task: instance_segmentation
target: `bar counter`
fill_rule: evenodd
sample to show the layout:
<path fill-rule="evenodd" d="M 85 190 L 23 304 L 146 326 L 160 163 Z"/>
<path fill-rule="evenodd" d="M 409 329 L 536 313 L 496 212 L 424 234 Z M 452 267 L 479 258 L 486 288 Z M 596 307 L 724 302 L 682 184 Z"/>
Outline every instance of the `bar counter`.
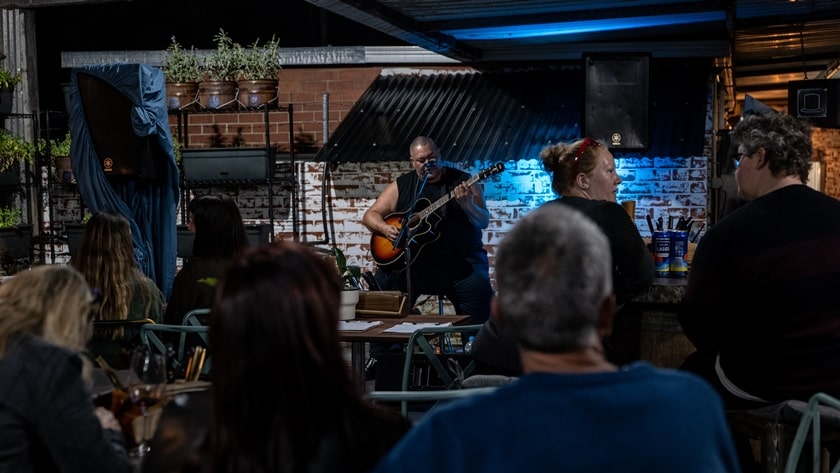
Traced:
<path fill-rule="evenodd" d="M 681 303 L 685 295 L 687 280 L 685 277 L 677 278 L 658 277 L 654 279 L 653 285 L 640 295 L 632 299 L 632 303 L 649 304 L 672 304 L 677 305 Z"/>
<path fill-rule="evenodd" d="M 680 306 L 685 296 L 687 278 L 677 278 L 657 277 L 649 288 L 626 304 L 615 323 L 613 345 L 618 351 L 618 357 L 615 361 L 625 363 L 638 359 L 646 360 L 657 366 L 671 368 L 677 368 L 687 356 L 694 351 L 694 347 L 684 334 L 678 320 Z"/>

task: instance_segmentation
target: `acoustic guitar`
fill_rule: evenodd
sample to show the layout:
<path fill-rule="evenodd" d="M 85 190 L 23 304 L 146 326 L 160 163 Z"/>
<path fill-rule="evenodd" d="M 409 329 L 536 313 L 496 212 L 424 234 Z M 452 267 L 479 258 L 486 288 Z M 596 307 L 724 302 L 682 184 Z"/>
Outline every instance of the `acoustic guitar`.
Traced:
<path fill-rule="evenodd" d="M 436 227 L 442 218 L 434 212 L 455 197 L 454 189 L 431 204 L 428 199 L 419 199 L 415 208 L 420 209 L 413 214 L 408 222 L 408 233 L 411 237 L 410 243 L 412 246 L 411 259 L 408 264 L 412 263 L 426 245 L 435 241 L 440 237 L 440 233 L 436 231 Z M 380 233 L 372 233 L 370 247 L 374 261 L 381 266 L 386 267 L 399 260 L 405 251 L 405 232 L 397 246 Z M 499 173 L 505 169 L 503 163 L 498 163 L 493 166 L 484 170 L 464 181 L 468 186 L 491 175 Z M 406 224 L 405 219 L 407 212 L 394 212 L 385 217 L 386 223 L 401 229 Z"/>

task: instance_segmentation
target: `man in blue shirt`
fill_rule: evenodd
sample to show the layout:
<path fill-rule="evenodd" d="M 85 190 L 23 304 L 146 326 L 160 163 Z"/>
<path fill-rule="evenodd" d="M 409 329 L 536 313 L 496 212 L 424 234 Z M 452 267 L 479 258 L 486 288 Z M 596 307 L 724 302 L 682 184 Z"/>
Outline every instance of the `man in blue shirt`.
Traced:
<path fill-rule="evenodd" d="M 739 472 L 739 466 L 720 398 L 708 383 L 693 374 L 656 368 L 642 361 L 620 368 L 606 361 L 600 340 L 610 332 L 615 309 L 611 278 L 611 260 L 608 239 L 588 217 L 567 206 L 543 206 L 522 219 L 499 246 L 496 259 L 497 295 L 490 315 L 510 329 L 519 348 L 524 373 L 518 380 L 489 394 L 476 395 L 431 412 L 414 427 L 379 464 L 375 472 L 479 471 L 483 473 L 521 471 L 603 472 Z"/>

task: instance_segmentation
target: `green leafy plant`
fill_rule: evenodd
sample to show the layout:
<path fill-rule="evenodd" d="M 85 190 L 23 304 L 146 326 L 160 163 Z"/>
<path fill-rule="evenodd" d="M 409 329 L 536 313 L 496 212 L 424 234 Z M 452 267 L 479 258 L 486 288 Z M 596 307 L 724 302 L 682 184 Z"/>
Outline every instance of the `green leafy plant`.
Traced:
<path fill-rule="evenodd" d="M 172 136 L 173 152 L 176 163 L 180 164 L 181 160 L 181 154 L 182 146 L 178 138 L 177 134 L 173 134 Z"/>
<path fill-rule="evenodd" d="M 163 65 L 161 69 L 167 82 L 181 83 L 198 82 L 202 76 L 202 72 L 201 63 L 193 46 L 188 50 L 180 45 L 173 36 L 170 44 L 166 50 Z"/>
<path fill-rule="evenodd" d="M 277 79 L 277 70 L 281 68 L 279 60 L 279 40 L 273 36 L 270 40 L 261 46 L 258 39 L 247 49 L 239 47 L 237 57 L 239 63 L 239 79 L 246 80 L 273 79 Z"/>
<path fill-rule="evenodd" d="M 21 223 L 22 211 L 18 208 L 4 207 L 0 207 L 0 228 L 12 228 L 17 226 Z"/>
<path fill-rule="evenodd" d="M 46 155 L 47 153 L 54 158 L 63 157 L 69 157 L 72 143 L 72 138 L 70 132 L 67 132 L 65 136 L 61 139 L 52 139 L 48 140 L 43 138 L 39 139 L 36 146 L 39 153 Z"/>
<path fill-rule="evenodd" d="M 22 74 L 18 73 L 14 73 L 8 70 L 4 69 L 0 69 L 0 88 L 12 88 L 18 84 L 22 81 Z"/>
<path fill-rule="evenodd" d="M 334 246 L 333 251 L 339 275 L 344 283 L 344 289 L 360 289 L 361 269 L 359 266 L 351 265 L 347 265 L 346 257 L 342 250 L 336 246 Z"/>
<path fill-rule="evenodd" d="M 34 144 L 19 136 L 14 134 L 7 130 L 0 129 L 0 172 L 4 171 L 12 167 L 14 164 L 23 162 L 32 164 L 36 148 Z"/>
<path fill-rule="evenodd" d="M 241 46 L 234 42 L 222 28 L 214 37 L 216 45 L 216 49 L 205 58 L 202 68 L 203 80 L 214 81 L 236 81 L 238 78 L 243 52 Z"/>

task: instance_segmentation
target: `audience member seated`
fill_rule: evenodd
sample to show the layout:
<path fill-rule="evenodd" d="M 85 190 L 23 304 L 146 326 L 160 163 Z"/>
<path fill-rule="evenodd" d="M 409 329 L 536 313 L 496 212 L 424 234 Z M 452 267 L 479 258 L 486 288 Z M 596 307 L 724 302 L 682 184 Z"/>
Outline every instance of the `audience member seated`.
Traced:
<path fill-rule="evenodd" d="M 837 322 L 840 311 L 840 301 L 834 291 L 840 288 L 840 201 L 806 186 L 812 159 L 811 126 L 789 115 L 773 113 L 745 116 L 733 129 L 732 138 L 738 149 L 736 177 L 740 197 L 748 202 L 709 229 L 697 247 L 689 274 L 684 309 L 679 318 L 686 335 L 697 349 L 682 367 L 701 374 L 716 386 L 730 409 L 757 407 L 792 399 L 806 401 L 818 391 L 840 398 L 840 326 Z"/>
<path fill-rule="evenodd" d="M 341 284 L 334 267 L 308 247 L 299 243 L 282 242 L 251 249 L 234 260 L 221 279 L 211 321 L 213 371 L 210 413 L 201 411 L 186 415 L 184 410 L 196 405 L 185 401 L 167 408 L 144 465 L 144 471 L 193 471 L 222 472 L 236 471 L 309 472 L 367 472 L 410 427 L 410 422 L 395 412 L 372 404 L 364 397 L 360 381 L 354 378 L 342 351 L 338 330 Z M 168 435 L 180 429 L 171 422 L 172 418 L 191 419 L 193 432 L 188 435 Z M 191 451 L 190 441 L 203 438 L 202 446 Z M 195 424 L 194 419 L 207 419 L 204 427 Z M 183 460 L 187 465 L 172 464 Z"/>
<path fill-rule="evenodd" d="M 90 335 L 94 296 L 81 274 L 71 267 L 52 265 L 35 267 L 30 271 L 23 271 L 0 286 L 0 427 L 0 472 L 87 472 L 115 473 L 132 471 L 119 425 L 111 412 L 103 408 L 94 408 L 86 382 L 90 383 L 91 363 L 81 356 Z"/>
<path fill-rule="evenodd" d="M 552 176 L 552 186 L 558 198 L 546 204 L 568 206 L 579 210 L 594 221 L 608 238 L 613 265 L 612 272 L 612 283 L 617 305 L 616 326 L 611 336 L 621 339 L 640 336 L 634 329 L 634 317 L 622 309 L 631 298 L 647 289 L 653 283 L 654 269 L 652 257 L 633 221 L 616 201 L 616 192 L 622 181 L 616 172 L 614 155 L 607 148 L 588 137 L 569 144 L 562 143 L 545 147 L 540 154 L 544 167 Z M 478 334 L 474 343 L 472 354 L 476 361 L 476 373 L 497 374 L 512 376 L 522 373 L 515 344 L 505 327 L 491 317 Z M 608 361 L 621 364 L 637 359 L 637 354 L 620 349 L 621 344 L 609 339 L 604 341 Z"/>
<path fill-rule="evenodd" d="M 249 244 L 239 209 L 231 198 L 224 196 L 207 196 L 195 197 L 188 205 L 189 219 L 188 227 L 194 235 L 192 257 L 184 263 L 174 279 L 171 295 L 168 302 L 164 318 L 166 324 L 181 324 L 185 315 L 193 309 L 208 308 L 212 305 L 217 283 L 221 277 L 226 263 L 247 248 Z"/>
<path fill-rule="evenodd" d="M 619 368 L 606 360 L 600 340 L 609 333 L 615 311 L 609 241 L 588 217 L 565 205 L 542 206 L 522 219 L 499 245 L 496 257 L 497 294 L 492 311 L 508 326 L 520 350 L 524 375 L 490 394 L 475 395 L 430 412 L 381 460 L 374 473 L 439 471 L 442 464 L 447 471 L 511 472 L 516 471 L 613 472 L 738 472 L 738 464 L 719 395 L 706 382 L 693 374 L 656 368 L 642 360 Z"/>
<path fill-rule="evenodd" d="M 129 221 L 121 214 L 109 211 L 101 211 L 92 216 L 86 225 L 80 246 L 71 263 L 85 278 L 89 285 L 101 292 L 102 298 L 95 320 L 121 321 L 140 319 L 148 319 L 159 323 L 163 312 L 163 297 L 160 290 L 153 281 L 141 272 L 135 259 Z M 139 327 L 131 328 L 121 328 L 95 329 L 87 348 L 93 357 L 100 355 L 115 369 L 128 368 L 131 350 L 139 343 Z"/>
<path fill-rule="evenodd" d="M 840 398 L 840 379 L 837 367 L 840 362 L 840 329 L 837 324 L 840 302 L 834 293 L 840 284 L 840 201 L 806 186 L 812 162 L 812 129 L 810 125 L 789 115 L 772 112 L 744 116 L 730 134 L 738 152 L 735 174 L 739 197 L 748 202 L 710 228 L 698 244 L 688 277 L 685 302 L 679 320 L 685 334 L 696 349 L 680 367 L 706 377 L 718 390 L 728 409 L 735 411 L 764 407 L 790 400 L 806 401 L 819 392 Z M 735 432 L 744 471 L 757 470 L 751 449 L 742 432 Z"/>

